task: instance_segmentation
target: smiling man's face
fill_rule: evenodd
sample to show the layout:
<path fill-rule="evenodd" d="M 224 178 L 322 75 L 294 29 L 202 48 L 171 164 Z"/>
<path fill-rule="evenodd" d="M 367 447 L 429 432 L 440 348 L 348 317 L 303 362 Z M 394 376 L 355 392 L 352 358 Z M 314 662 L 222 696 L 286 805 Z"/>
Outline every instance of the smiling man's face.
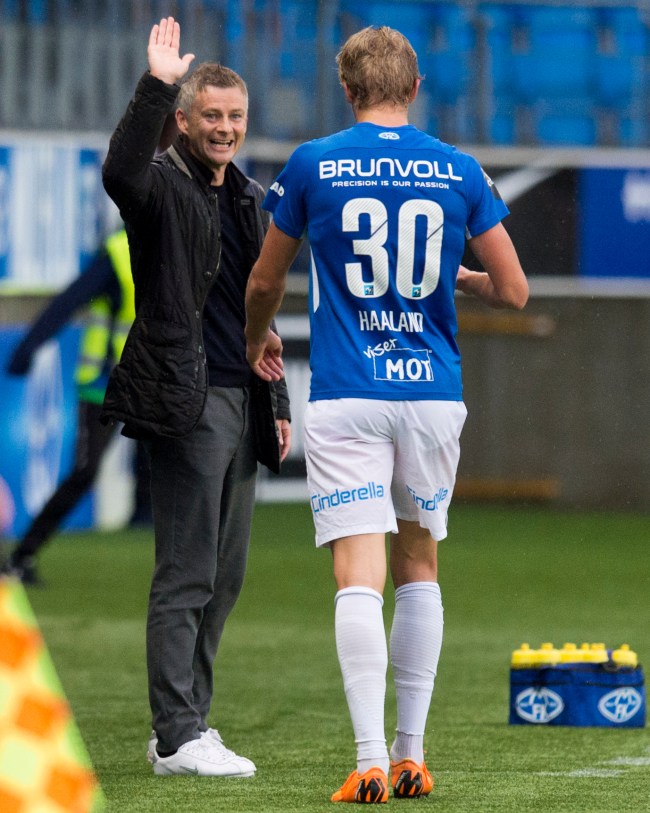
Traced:
<path fill-rule="evenodd" d="M 220 185 L 224 182 L 225 169 L 243 144 L 247 127 L 248 99 L 239 87 L 222 87 L 208 86 L 197 94 L 187 116 L 179 109 L 176 114 L 178 127 L 184 135 L 187 147 L 196 158 L 213 170 L 213 185 Z"/>

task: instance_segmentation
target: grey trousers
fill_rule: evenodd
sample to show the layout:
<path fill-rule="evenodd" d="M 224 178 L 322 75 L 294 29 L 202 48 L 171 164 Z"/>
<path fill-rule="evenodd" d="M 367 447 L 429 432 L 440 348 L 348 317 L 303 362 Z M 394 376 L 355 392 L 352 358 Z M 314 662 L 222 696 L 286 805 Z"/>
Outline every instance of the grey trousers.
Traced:
<path fill-rule="evenodd" d="M 149 600 L 147 628 L 147 660 L 150 704 L 160 752 L 173 751 L 205 730 L 213 692 L 213 664 L 226 620 L 239 595 L 245 573 L 255 492 L 256 462 L 249 416 L 249 390 L 210 387 L 202 419 L 190 435 L 179 439 L 157 437 L 148 443 L 151 466 L 152 504 L 155 534 L 155 564 Z"/>

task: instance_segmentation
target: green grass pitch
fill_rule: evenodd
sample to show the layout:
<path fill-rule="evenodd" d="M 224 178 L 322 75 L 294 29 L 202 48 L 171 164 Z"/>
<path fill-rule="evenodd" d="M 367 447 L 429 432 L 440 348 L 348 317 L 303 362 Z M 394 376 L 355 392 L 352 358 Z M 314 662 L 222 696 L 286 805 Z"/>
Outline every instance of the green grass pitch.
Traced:
<path fill-rule="evenodd" d="M 48 586 L 28 593 L 106 796 L 109 813 L 253 813 L 333 810 L 328 798 L 355 765 L 354 745 L 336 657 L 333 633 L 333 585 L 329 552 L 314 550 L 310 513 L 306 505 L 260 505 L 256 510 L 248 573 L 241 598 L 227 625 L 217 661 L 212 724 L 220 729 L 228 745 L 255 760 L 259 771 L 254 779 L 205 779 L 193 777 L 154 777 L 145 757 L 149 727 L 144 648 L 145 613 L 152 558 L 152 535 L 146 531 L 61 535 L 44 551 L 40 567 Z M 429 798 L 417 801 L 389 799 L 389 808 L 446 811 L 583 811 L 587 813 L 650 810 L 650 734 L 647 729 L 578 729 L 507 725 L 509 655 L 521 643 L 603 641 L 610 647 L 627 641 L 646 663 L 650 657 L 650 516 L 562 513 L 536 508 L 457 505 L 450 512 L 450 537 L 440 545 L 440 580 L 445 608 L 445 638 L 424 747 L 437 784 Z M 390 742 L 395 722 L 391 675 L 385 728 Z M 386 624 L 392 615 L 392 589 L 386 589 Z"/>

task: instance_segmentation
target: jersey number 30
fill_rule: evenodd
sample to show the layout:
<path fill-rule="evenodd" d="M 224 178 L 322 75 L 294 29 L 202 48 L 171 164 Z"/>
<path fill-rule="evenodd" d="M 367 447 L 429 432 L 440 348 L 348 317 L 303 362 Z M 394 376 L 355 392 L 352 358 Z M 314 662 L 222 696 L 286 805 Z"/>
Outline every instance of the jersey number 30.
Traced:
<path fill-rule="evenodd" d="M 415 199 L 404 202 L 398 211 L 398 227 L 396 277 L 396 287 L 399 294 L 407 299 L 420 299 L 429 295 L 436 289 L 439 279 L 444 216 L 441 206 L 433 201 Z M 347 202 L 342 211 L 342 228 L 344 232 L 360 232 L 360 216 L 367 215 L 370 220 L 370 237 L 363 239 L 353 239 L 352 245 L 355 255 L 369 256 L 372 269 L 372 279 L 364 279 L 361 262 L 345 263 L 347 283 L 351 294 L 363 298 L 375 298 L 385 294 L 389 286 L 389 262 L 388 253 L 384 247 L 388 237 L 388 214 L 383 202 L 373 198 L 357 198 Z M 424 265 L 420 282 L 415 282 L 415 259 L 416 221 L 418 217 L 426 218 L 426 238 L 424 250 Z"/>

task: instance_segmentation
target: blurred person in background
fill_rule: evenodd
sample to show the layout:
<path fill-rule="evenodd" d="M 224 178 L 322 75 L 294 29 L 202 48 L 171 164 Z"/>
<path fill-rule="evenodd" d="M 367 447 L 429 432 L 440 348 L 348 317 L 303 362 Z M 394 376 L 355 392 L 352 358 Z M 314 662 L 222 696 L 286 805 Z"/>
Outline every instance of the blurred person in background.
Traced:
<path fill-rule="evenodd" d="M 335 802 L 381 803 L 388 801 L 389 777 L 395 797 L 423 797 L 433 789 L 433 779 L 424 761 L 424 734 L 443 636 L 443 607 L 438 582 L 437 545 L 447 534 L 447 515 L 456 478 L 460 434 L 465 421 L 454 297 L 456 288 L 494 307 L 523 308 L 529 289 L 512 242 L 501 222 L 509 211 L 475 159 L 408 124 L 408 108 L 417 95 L 421 79 L 415 52 L 403 34 L 386 27 L 371 27 L 351 36 L 337 57 L 339 77 L 357 122 L 352 128 L 299 146 L 271 187 L 263 206 L 273 214 L 273 222 L 249 281 L 247 296 L 247 356 L 255 373 L 272 381 L 282 374 L 282 344 L 270 324 L 282 300 L 288 270 L 306 233 L 312 252 L 310 304 L 312 390 L 305 417 L 305 447 L 310 498 L 318 546 L 331 548 L 335 580 L 335 639 L 357 747 L 357 766 L 331 800 Z M 387 573 L 385 533 L 390 535 L 390 571 L 395 591 L 395 609 L 390 636 L 390 655 L 397 697 L 397 731 L 389 752 L 385 741 L 384 716 L 388 651 L 381 608 Z M 485 272 L 475 272 L 460 266 L 466 239 Z"/>
<path fill-rule="evenodd" d="M 134 317 L 134 288 L 131 273 L 128 243 L 124 229 L 120 229 L 106 239 L 86 270 L 63 291 L 52 299 L 30 328 L 11 356 L 6 370 L 12 375 L 23 376 L 29 372 L 34 355 L 40 347 L 58 333 L 80 309 L 87 307 L 87 314 L 79 348 L 75 376 L 78 398 L 76 447 L 72 469 L 31 523 L 2 567 L 2 572 L 21 579 L 25 584 L 41 584 L 36 565 L 37 554 L 59 527 L 62 521 L 78 503 L 94 482 L 103 456 L 114 434 L 114 428 L 102 424 L 99 419 L 109 374 L 121 355 L 127 335 Z M 146 463 L 141 460 L 137 468 L 136 504 L 132 518 L 134 525 L 146 522 L 150 512 L 148 494 L 148 474 Z"/>
<path fill-rule="evenodd" d="M 232 70 L 215 63 L 202 63 L 186 78 L 193 55 L 180 56 L 180 26 L 171 16 L 152 27 L 148 48 L 149 71 L 139 81 L 134 96 L 113 135 L 103 170 L 104 186 L 126 222 L 136 294 L 136 316 L 120 363 L 111 375 L 104 403 L 103 420 L 124 422 L 123 434 L 144 439 L 150 456 L 155 542 L 155 562 L 147 619 L 147 665 L 153 728 L 147 753 L 156 775 L 253 776 L 255 763 L 225 747 L 219 732 L 207 724 L 213 691 L 213 666 L 225 622 L 239 595 L 245 572 L 254 500 L 257 460 L 277 472 L 290 447 L 289 401 L 284 379 L 273 385 L 254 376 L 246 361 L 244 332 L 246 284 L 270 220 L 261 208 L 264 190 L 231 162 L 245 140 L 249 99 L 245 82 Z M 179 137 L 163 155 L 155 157 L 155 146 L 167 114 L 174 108 Z"/>
<path fill-rule="evenodd" d="M 12 493 L 3 477 L 0 477 L 0 541 L 9 530 L 15 518 L 15 506 Z"/>

